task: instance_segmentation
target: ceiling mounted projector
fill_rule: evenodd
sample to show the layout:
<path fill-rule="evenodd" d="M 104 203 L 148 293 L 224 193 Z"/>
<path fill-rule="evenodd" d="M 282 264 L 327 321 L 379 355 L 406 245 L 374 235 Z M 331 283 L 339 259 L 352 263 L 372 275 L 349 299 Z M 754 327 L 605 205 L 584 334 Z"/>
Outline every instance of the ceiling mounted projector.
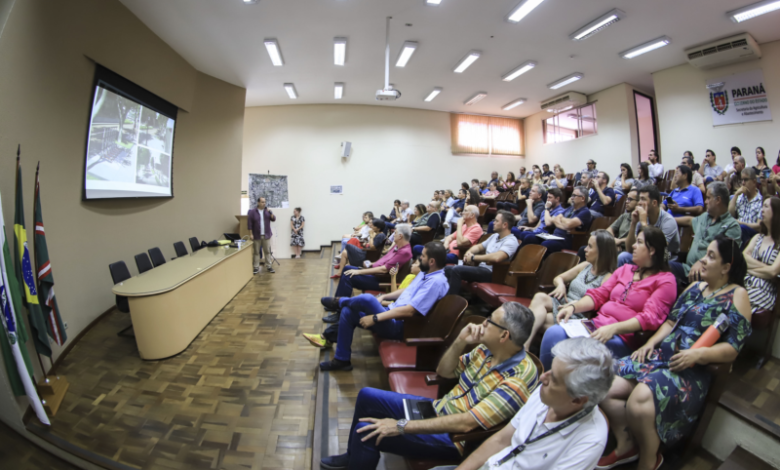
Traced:
<path fill-rule="evenodd" d="M 390 38 L 390 21 L 393 17 L 387 17 L 386 38 L 385 63 L 385 85 L 383 89 L 377 90 L 375 97 L 377 101 L 395 101 L 401 97 L 401 92 L 395 89 L 389 82 L 390 56 L 390 46 L 389 42 Z"/>

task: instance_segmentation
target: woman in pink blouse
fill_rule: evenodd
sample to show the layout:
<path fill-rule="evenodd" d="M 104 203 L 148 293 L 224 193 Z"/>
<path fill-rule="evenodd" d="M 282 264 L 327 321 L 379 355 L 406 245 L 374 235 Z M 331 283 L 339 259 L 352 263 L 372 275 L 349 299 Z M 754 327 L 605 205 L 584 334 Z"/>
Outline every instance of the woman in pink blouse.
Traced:
<path fill-rule="evenodd" d="M 617 269 L 611 277 L 598 288 L 588 290 L 585 296 L 573 303 L 560 307 L 556 319 L 559 323 L 546 331 L 542 341 L 540 358 L 546 370 L 551 370 L 553 357 L 551 351 L 554 345 L 568 337 L 560 322 L 567 322 L 571 317 L 583 312 L 598 311 L 592 323 L 597 329 L 591 333 L 592 337 L 604 343 L 617 358 L 627 356 L 643 344 L 633 336 L 637 331 L 656 331 L 665 320 L 677 296 L 675 277 L 669 270 L 666 254 L 666 238 L 660 229 L 646 225 L 637 237 L 633 249 L 633 265 L 627 264 Z"/>

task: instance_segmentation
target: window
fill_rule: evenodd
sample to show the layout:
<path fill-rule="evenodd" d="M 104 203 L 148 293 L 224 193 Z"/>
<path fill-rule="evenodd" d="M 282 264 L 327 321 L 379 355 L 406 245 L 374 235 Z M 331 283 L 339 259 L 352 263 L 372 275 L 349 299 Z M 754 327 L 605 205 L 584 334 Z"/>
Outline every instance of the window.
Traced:
<path fill-rule="evenodd" d="M 595 103 L 591 103 L 581 107 L 563 111 L 553 116 L 543 120 L 544 143 L 554 143 L 572 140 L 591 135 L 597 134 L 596 115 Z"/>
<path fill-rule="evenodd" d="M 495 155 L 519 156 L 523 155 L 523 135 L 522 124 L 519 119 L 505 118 L 477 115 L 457 114 L 451 114 L 452 146 L 452 153 L 459 154 Z"/>
<path fill-rule="evenodd" d="M 647 161 L 650 150 L 658 148 L 657 143 L 657 130 L 656 132 L 653 98 L 638 92 L 634 90 L 635 109 L 636 113 L 638 136 L 638 142 L 639 162 Z"/>

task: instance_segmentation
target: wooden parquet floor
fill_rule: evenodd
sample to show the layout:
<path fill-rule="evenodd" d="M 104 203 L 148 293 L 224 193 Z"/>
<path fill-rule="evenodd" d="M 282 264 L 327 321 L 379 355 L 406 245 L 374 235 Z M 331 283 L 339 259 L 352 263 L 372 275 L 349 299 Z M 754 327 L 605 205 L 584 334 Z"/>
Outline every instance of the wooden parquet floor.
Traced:
<path fill-rule="evenodd" d="M 78 468 L 45 451 L 20 435 L 14 430 L 0 421 L 0 468 L 4 469 L 23 470 L 76 470 Z"/>
<path fill-rule="evenodd" d="M 281 260 L 275 274 L 263 273 L 256 275 L 214 319 L 181 355 L 162 361 L 143 361 L 138 357 L 134 339 L 115 336 L 130 321 L 128 316 L 115 310 L 83 337 L 64 360 L 58 372 L 67 376 L 71 386 L 57 416 L 53 418 L 50 434 L 80 448 L 132 468 L 149 470 L 192 469 L 310 469 L 315 391 L 315 373 L 320 351 L 311 347 L 300 333 L 321 329 L 320 297 L 326 294 L 330 250 L 326 250 L 323 258 L 308 256 L 300 260 Z"/>
<path fill-rule="evenodd" d="M 722 405 L 742 418 L 780 440 L 780 360 L 773 357 L 759 370 L 753 368 L 755 361 L 737 363 L 733 373 L 734 381 L 727 391 L 723 394 L 720 401 Z"/>

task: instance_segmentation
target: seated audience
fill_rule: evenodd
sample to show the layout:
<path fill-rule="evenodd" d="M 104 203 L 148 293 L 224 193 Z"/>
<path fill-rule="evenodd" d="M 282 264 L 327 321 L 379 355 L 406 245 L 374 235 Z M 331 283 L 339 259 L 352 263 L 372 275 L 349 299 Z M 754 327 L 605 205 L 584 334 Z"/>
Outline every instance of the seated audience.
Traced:
<path fill-rule="evenodd" d="M 533 322 L 533 316 L 527 308 L 511 301 L 495 311 L 483 323 L 466 325 L 441 359 L 436 371 L 442 377 L 459 379 L 458 383 L 444 398 L 436 400 L 370 388 L 363 388 L 358 395 L 349 436 L 347 453 L 321 459 L 321 467 L 327 469 L 371 470 L 378 466 L 381 451 L 415 459 L 458 460 L 462 459 L 463 443 L 451 441 L 449 433 L 466 432 L 476 429 L 489 429 L 508 421 L 523 407 L 539 383 L 539 372 L 523 347 Z M 405 420 L 404 399 L 431 402 L 437 417 L 417 420 Z M 469 353 L 462 355 L 465 347 L 475 346 Z"/>
<path fill-rule="evenodd" d="M 772 167 L 772 170 L 773 174 L 780 174 L 780 151 L 778 151 L 778 155 L 775 163 Z"/>
<path fill-rule="evenodd" d="M 755 150 L 756 158 L 757 162 L 756 166 L 753 167 L 757 172 L 759 176 L 765 175 L 768 172 L 772 173 L 768 165 L 766 159 L 765 152 L 763 147 L 757 147 Z"/>
<path fill-rule="evenodd" d="M 544 469 L 593 470 L 606 446 L 609 428 L 607 422 L 596 407 L 606 394 L 614 378 L 613 361 L 608 350 L 594 339 L 576 338 L 559 343 L 553 350 L 555 357 L 551 370 L 545 372 L 541 378 L 542 385 L 537 389 L 508 425 L 485 442 L 460 465 L 457 470 L 495 469 L 500 470 L 527 470 Z M 433 470 L 451 470 L 457 467 L 438 467 Z"/>
<path fill-rule="evenodd" d="M 403 320 L 412 316 L 416 313 L 425 316 L 447 292 L 447 281 L 442 270 L 445 263 L 445 247 L 437 242 L 429 242 L 423 249 L 419 265 L 422 276 L 417 276 L 407 288 L 382 296 L 386 300 L 396 300 L 387 307 L 383 306 L 377 298 L 370 294 L 363 294 L 352 298 L 346 297 L 322 298 L 322 303 L 327 307 L 339 309 L 337 345 L 333 360 L 322 362 L 319 367 L 321 371 L 351 370 L 351 346 L 355 328 L 359 326 L 365 329 L 369 329 L 381 338 L 399 340 L 403 340 Z M 321 348 L 328 347 L 332 342 L 320 335 L 307 334 L 303 335 L 313 345 Z"/>
<path fill-rule="evenodd" d="M 599 172 L 596 178 L 589 181 L 589 195 L 590 203 L 589 207 L 591 214 L 594 218 L 603 217 L 605 208 L 614 206 L 615 200 L 615 192 L 612 188 L 608 186 L 609 180 L 609 175 L 604 172 Z"/>
<path fill-rule="evenodd" d="M 535 316 L 534 329 L 529 341 L 533 340 L 538 332 L 542 327 L 547 328 L 555 324 L 559 308 L 563 305 L 570 304 L 579 300 L 584 296 L 587 290 L 601 286 L 610 277 L 617 267 L 617 253 L 614 238 L 610 233 L 604 230 L 598 230 L 592 233 L 585 248 L 585 261 L 558 276 L 553 279 L 554 290 L 548 294 L 542 292 L 536 293 L 529 305 Z M 573 318 L 582 318 L 579 313 Z"/>
<path fill-rule="evenodd" d="M 452 206 L 457 200 L 452 190 L 445 190 L 444 193 L 444 203 L 442 207 L 442 210 L 447 210 L 452 207 Z"/>
<path fill-rule="evenodd" d="M 479 191 L 480 191 L 480 184 L 479 180 L 475 178 L 471 180 L 471 188 L 475 189 Z"/>
<path fill-rule="evenodd" d="M 580 300 L 559 308 L 557 318 L 559 323 L 568 321 L 573 314 L 594 311 L 598 312 L 592 321 L 596 329 L 590 336 L 606 344 L 615 357 L 624 357 L 641 346 L 633 333 L 640 331 L 654 331 L 664 322 L 678 294 L 674 277 L 670 272 L 666 259 L 666 238 L 660 229 L 650 226 L 644 226 L 633 247 L 633 265 L 628 264 L 621 267 L 600 287 L 588 290 Z M 568 336 L 562 325 L 558 324 L 547 329 L 542 340 L 540 358 L 547 371 L 552 364 L 551 348 Z"/>
<path fill-rule="evenodd" d="M 535 165 L 534 168 L 532 175 L 530 179 L 531 185 L 540 185 L 545 188 L 545 182 L 542 177 L 542 173 L 540 168 L 539 167 Z"/>
<path fill-rule="evenodd" d="M 469 194 L 467 190 L 460 189 L 458 193 L 457 198 L 450 206 L 447 212 L 443 226 L 445 230 L 445 236 L 450 234 L 452 224 L 457 222 L 457 219 L 460 218 L 462 211 L 466 204 L 467 195 Z"/>
<path fill-rule="evenodd" d="M 532 227 L 525 227 L 513 228 L 512 232 L 518 239 L 521 244 L 528 238 L 538 238 L 536 234 L 547 232 L 548 227 L 552 227 L 552 222 L 547 223 L 554 217 L 561 214 L 565 211 L 561 204 L 563 194 L 561 190 L 556 188 L 552 188 L 547 193 L 547 202 L 544 204 L 542 213 L 537 224 Z M 532 244 L 538 244 L 535 240 Z"/>
<path fill-rule="evenodd" d="M 739 250 L 739 242 L 719 235 L 710 243 L 702 260 L 701 281 L 692 283 L 677 300 L 667 319 L 647 342 L 633 353 L 617 361 L 617 375 L 607 396 L 600 404 L 606 414 L 617 441 L 617 449 L 600 460 L 598 468 L 607 468 L 637 460 L 639 469 L 656 469 L 664 460 L 658 452 L 661 441 L 669 448 L 693 433 L 704 405 L 712 378 L 705 365 L 713 363 L 729 363 L 735 360 L 751 332 L 750 320 L 751 312 L 747 293 L 742 286 L 746 270 L 745 260 Z M 691 349 L 694 344 L 721 314 L 727 315 L 729 326 L 714 346 Z"/>
<path fill-rule="evenodd" d="M 636 237 L 644 226 L 652 226 L 660 229 L 665 236 L 668 255 L 672 256 L 679 252 L 680 246 L 680 237 L 677 224 L 674 218 L 662 209 L 662 196 L 655 185 L 646 185 L 638 188 L 639 201 L 631 216 L 631 221 L 626 242 L 627 251 L 622 253 L 618 257 L 618 266 L 633 262 L 630 250 L 634 243 Z"/>
<path fill-rule="evenodd" d="M 742 187 L 742 172 L 746 167 L 746 162 L 744 158 L 740 155 L 734 157 L 733 166 L 734 170 L 730 173 L 729 172 L 726 180 L 730 194 L 733 195 Z"/>
<path fill-rule="evenodd" d="M 564 190 L 568 185 L 568 179 L 566 176 L 565 171 L 562 167 L 556 166 L 554 173 L 554 177 L 549 179 L 548 183 L 548 187 L 553 188 L 558 188 Z"/>
<path fill-rule="evenodd" d="M 585 231 L 589 229 L 592 221 L 592 217 L 590 211 L 587 206 L 588 201 L 588 197 L 586 188 L 582 186 L 577 186 L 573 189 L 572 196 L 572 203 L 565 212 L 549 219 L 555 227 L 553 235 L 562 239 L 551 239 L 542 241 L 539 237 L 531 238 L 524 238 L 524 243 L 541 244 L 547 248 L 546 256 L 552 253 L 572 248 L 572 231 Z"/>
<path fill-rule="evenodd" d="M 520 167 L 517 179 L 519 180 L 523 179 L 527 179 L 528 177 L 527 171 L 525 167 Z"/>
<path fill-rule="evenodd" d="M 747 168 L 741 171 L 741 187 L 737 189 L 730 201 L 728 206 L 729 214 L 740 222 L 741 234 L 741 239 L 744 243 L 748 243 L 758 231 L 760 222 L 763 202 L 763 198 L 761 193 L 758 189 L 757 174 L 755 168 Z"/>
<path fill-rule="evenodd" d="M 724 177 L 724 181 L 730 177 L 735 171 L 735 160 L 737 157 L 741 157 L 741 150 L 736 146 L 731 148 L 730 153 L 731 157 L 731 161 L 724 169 L 725 174 Z"/>
<path fill-rule="evenodd" d="M 703 176 L 705 184 L 708 184 L 714 181 L 722 181 L 725 177 L 725 171 L 716 162 L 716 153 L 709 149 L 706 152 L 703 164 L 700 166 L 699 173 Z"/>
<path fill-rule="evenodd" d="M 499 179 L 498 172 L 494 171 L 491 174 L 491 178 L 489 182 L 489 184 L 494 183 L 497 185 L 498 188 L 499 184 Z"/>
<path fill-rule="evenodd" d="M 482 198 L 485 199 L 495 199 L 500 193 L 497 189 L 496 185 L 495 183 L 491 183 L 488 188 L 487 190 L 482 193 Z"/>
<path fill-rule="evenodd" d="M 546 185 L 554 176 L 554 172 L 550 171 L 550 166 L 546 163 L 542 165 L 542 178 Z"/>
<path fill-rule="evenodd" d="M 649 174 L 649 165 L 645 162 L 641 162 L 637 168 L 637 175 L 635 179 L 635 185 L 640 186 L 651 184 L 655 185 L 656 181 Z"/>
<path fill-rule="evenodd" d="M 531 229 L 537 225 L 545 209 L 545 200 L 546 196 L 543 185 L 534 184 L 530 190 L 528 198 L 524 200 L 523 209 L 517 222 L 515 227 L 512 227 L 512 232 L 517 237 L 522 230 L 527 229 Z M 488 229 L 487 233 L 493 234 L 493 220 L 488 225 Z"/>
<path fill-rule="evenodd" d="M 412 229 L 412 236 L 410 242 L 413 248 L 416 246 L 422 246 L 422 237 L 420 234 L 423 232 L 436 232 L 441 224 L 441 217 L 439 211 L 440 205 L 438 201 L 431 201 L 426 207 L 421 204 L 416 206 L 417 212 L 424 210 L 423 214 L 416 216 Z"/>
<path fill-rule="evenodd" d="M 656 180 L 662 179 L 664 176 L 664 168 L 660 161 L 660 157 L 655 149 L 651 149 L 648 155 L 648 168 L 650 177 Z"/>
<path fill-rule="evenodd" d="M 634 185 L 633 171 L 629 163 L 624 163 L 620 165 L 620 176 L 614 180 L 610 184 L 616 194 L 623 195 L 627 193 Z"/>
<path fill-rule="evenodd" d="M 344 235 L 341 240 L 341 244 L 342 252 L 347 244 L 351 238 L 357 238 L 363 240 L 367 239 L 369 234 L 369 228 L 368 223 L 374 218 L 372 212 L 368 211 L 363 214 L 362 222 L 360 224 L 353 228 L 353 233 Z M 335 257 L 338 259 L 338 256 Z"/>
<path fill-rule="evenodd" d="M 511 259 L 515 254 L 519 245 L 511 230 L 515 223 L 515 217 L 511 212 L 503 211 L 498 211 L 494 223 L 495 233 L 482 243 L 473 246 L 463 255 L 463 265 L 455 266 L 446 266 L 445 271 L 450 287 L 448 294 L 459 294 L 462 280 L 470 282 L 492 282 L 492 265 Z"/>
<path fill-rule="evenodd" d="M 691 184 L 696 187 L 700 189 L 702 195 L 706 194 L 706 187 L 702 175 L 694 167 L 696 166 L 691 152 L 687 151 L 686 150 L 686 154 L 683 158 L 681 164 L 686 166 L 691 169 L 692 173 L 692 179 Z"/>
<path fill-rule="evenodd" d="M 780 273 L 780 258 L 777 254 L 780 250 L 780 198 L 770 197 L 763 202 L 762 217 L 759 223 L 759 234 L 753 237 L 744 251 L 748 271 L 745 280 L 745 287 L 749 295 L 753 313 L 762 310 L 774 310 L 777 294 L 776 284 L 773 282 Z"/>
<path fill-rule="evenodd" d="M 479 186 L 480 193 L 483 194 L 487 193 L 489 190 L 488 186 L 488 182 L 485 180 L 481 180 Z"/>
<path fill-rule="evenodd" d="M 393 223 L 399 218 L 401 211 L 401 200 L 395 199 L 393 209 L 390 211 L 389 216 L 381 215 L 380 218 L 383 222 L 389 222 Z"/>
<path fill-rule="evenodd" d="M 498 210 L 504 210 L 509 211 L 511 210 L 520 211 L 520 206 L 529 196 L 531 184 L 531 180 L 524 178 L 518 182 L 518 189 L 515 202 L 509 200 L 496 202 L 496 206 Z"/>
<path fill-rule="evenodd" d="M 506 180 L 500 179 L 498 188 L 500 192 L 507 191 L 513 189 L 517 182 L 514 173 L 510 171 L 507 175 Z"/>
<path fill-rule="evenodd" d="M 586 169 L 582 170 L 580 173 L 580 178 L 586 174 L 592 179 L 598 177 L 598 171 L 596 168 L 596 163 L 593 159 L 589 159 L 586 164 L 587 165 Z M 578 181 L 576 184 L 585 186 Z"/>
<path fill-rule="evenodd" d="M 707 193 L 707 211 L 697 217 L 684 216 L 675 219 L 680 227 L 692 226 L 694 235 L 691 246 L 685 261 L 670 261 L 669 265 L 678 282 L 678 286 L 685 286 L 699 278 L 702 265 L 699 261 L 706 253 L 707 248 L 716 236 L 723 234 L 728 237 L 737 240 L 741 240 L 741 231 L 739 223 L 732 217 L 728 211 L 729 194 L 725 183 L 718 181 L 708 184 Z"/>
<path fill-rule="evenodd" d="M 676 170 L 674 180 L 676 187 L 667 198 L 664 207 L 672 217 L 678 217 L 686 215 L 697 216 L 701 214 L 704 210 L 704 203 L 701 191 L 697 186 L 693 185 L 693 171 L 686 165 L 681 164 Z"/>
<path fill-rule="evenodd" d="M 631 217 L 636 207 L 639 200 L 638 191 L 637 187 L 632 187 L 626 195 L 625 210 L 610 226 L 607 231 L 615 237 L 615 243 L 619 251 L 625 251 L 627 247 L 626 241 L 631 224 Z"/>
<path fill-rule="evenodd" d="M 344 268 L 347 264 L 354 266 L 362 266 L 366 258 L 366 253 L 368 249 L 375 251 L 381 251 L 384 246 L 387 236 L 383 233 L 385 229 L 385 223 L 380 219 L 373 219 L 369 224 L 369 235 L 365 242 L 360 246 L 355 246 L 349 242 L 341 253 L 339 263 L 336 268 L 335 273 L 330 279 L 339 278 Z"/>
<path fill-rule="evenodd" d="M 462 217 L 458 221 L 455 230 L 443 240 L 444 246 L 448 248 L 448 252 L 446 256 L 446 264 L 458 264 L 459 251 L 458 246 L 468 244 L 472 246 L 476 244 L 484 232 L 477 220 L 479 213 L 478 207 L 474 205 L 467 205 L 464 209 Z M 422 246 L 418 245 L 413 247 L 413 252 L 415 256 L 420 256 L 422 252 Z"/>

